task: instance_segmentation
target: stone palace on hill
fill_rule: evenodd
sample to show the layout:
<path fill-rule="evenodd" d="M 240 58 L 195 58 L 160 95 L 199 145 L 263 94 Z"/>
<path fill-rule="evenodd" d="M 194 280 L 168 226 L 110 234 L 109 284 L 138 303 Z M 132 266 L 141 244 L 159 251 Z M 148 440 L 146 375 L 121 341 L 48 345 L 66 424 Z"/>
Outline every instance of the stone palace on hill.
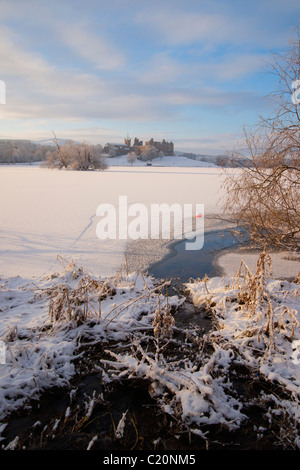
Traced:
<path fill-rule="evenodd" d="M 124 139 L 124 144 L 112 143 L 107 143 L 104 147 L 104 151 L 112 155 L 123 155 L 133 151 L 135 152 L 137 156 L 141 158 L 141 159 L 148 154 L 150 149 L 154 149 L 158 155 L 161 151 L 166 156 L 174 156 L 174 146 L 173 142 L 167 142 L 164 138 L 161 142 L 155 141 L 151 138 L 150 140 L 145 142 L 145 144 L 136 137 L 132 143 L 131 138 L 128 137 Z"/>

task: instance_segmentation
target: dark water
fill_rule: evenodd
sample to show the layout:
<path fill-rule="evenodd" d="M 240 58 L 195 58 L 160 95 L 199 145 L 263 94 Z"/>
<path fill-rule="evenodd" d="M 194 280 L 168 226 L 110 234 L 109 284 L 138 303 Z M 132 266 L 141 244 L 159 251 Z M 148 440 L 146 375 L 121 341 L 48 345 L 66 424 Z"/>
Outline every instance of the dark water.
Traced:
<path fill-rule="evenodd" d="M 238 243 L 229 230 L 219 230 L 206 233 L 204 237 L 204 247 L 200 250 L 185 250 L 185 239 L 173 245 L 171 253 L 162 260 L 149 267 L 147 272 L 157 278 L 171 279 L 170 278 L 176 279 L 180 282 L 187 282 L 191 278 L 203 278 L 206 274 L 210 277 L 219 275 L 221 274 L 218 269 L 215 262 L 216 256 L 221 253 L 223 249 L 229 249 Z"/>

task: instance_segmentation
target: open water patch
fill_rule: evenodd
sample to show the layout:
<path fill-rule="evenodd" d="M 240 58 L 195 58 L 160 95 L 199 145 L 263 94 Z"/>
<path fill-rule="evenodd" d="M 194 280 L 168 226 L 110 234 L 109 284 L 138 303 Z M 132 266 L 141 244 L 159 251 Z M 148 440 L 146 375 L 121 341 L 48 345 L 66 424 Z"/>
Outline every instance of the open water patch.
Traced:
<path fill-rule="evenodd" d="M 223 229 L 206 232 L 204 236 L 204 244 L 201 250 L 186 250 L 186 240 L 181 240 L 170 245 L 170 253 L 161 260 L 149 266 L 146 272 L 156 278 L 175 279 L 181 283 L 188 282 L 190 278 L 202 278 L 206 275 L 210 277 L 218 276 L 222 274 L 221 270 L 216 261 L 219 254 L 225 250 L 229 250 L 239 245 L 237 240 L 229 229 Z"/>

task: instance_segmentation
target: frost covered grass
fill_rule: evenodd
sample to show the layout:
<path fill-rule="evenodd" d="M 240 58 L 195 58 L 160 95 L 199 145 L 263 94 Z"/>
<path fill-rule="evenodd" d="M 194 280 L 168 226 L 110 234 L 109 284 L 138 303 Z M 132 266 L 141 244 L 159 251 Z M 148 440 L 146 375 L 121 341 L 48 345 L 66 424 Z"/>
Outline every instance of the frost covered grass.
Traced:
<path fill-rule="evenodd" d="M 232 278 L 217 278 L 200 280 L 187 284 L 187 288 L 192 297 L 194 304 L 210 310 L 213 315 L 215 326 L 208 338 L 224 358 L 227 353 L 226 367 L 228 368 L 233 364 L 241 364 L 247 368 L 254 379 L 260 377 L 270 384 L 274 384 L 274 389 L 269 394 L 261 392 L 260 396 L 254 397 L 257 403 L 272 402 L 274 406 L 267 409 L 270 421 L 278 416 L 287 423 L 281 429 L 287 443 L 296 448 L 300 448 L 299 432 L 300 412 L 299 408 L 300 388 L 300 341 L 299 276 L 292 282 L 271 279 L 271 260 L 265 249 L 258 258 L 256 272 L 252 273 L 243 261 L 236 275 Z"/>
<path fill-rule="evenodd" d="M 156 306 L 160 302 L 163 308 L 166 301 L 161 293 L 166 283 L 160 284 L 151 278 L 146 278 L 140 273 L 124 274 L 123 269 L 111 279 L 96 279 L 82 269 L 77 267 L 72 263 L 64 264 L 63 272 L 42 278 L 40 282 L 27 280 L 18 277 L 0 281 L 1 317 L 0 339 L 6 345 L 6 363 L 0 366 L 0 416 L 1 420 L 12 411 L 23 405 L 31 398 L 38 397 L 41 391 L 53 386 L 66 386 L 77 371 L 74 362 L 79 360 L 85 345 L 100 342 L 111 342 L 127 341 L 128 337 L 136 332 L 151 329 Z M 167 299 L 170 306 L 177 306 L 181 301 L 175 296 Z"/>
<path fill-rule="evenodd" d="M 299 320 L 299 284 L 294 283 L 272 280 L 270 258 L 265 249 L 258 258 L 256 271 L 253 275 L 243 261 L 239 270 L 232 279 L 217 278 L 198 280 L 187 284 L 186 288 L 198 308 L 211 312 L 214 322 L 214 329 L 201 338 L 194 334 L 193 343 L 198 343 L 198 350 L 192 352 L 185 343 L 173 360 L 170 353 L 170 334 L 154 338 L 154 350 L 145 349 L 136 340 L 133 352 L 124 354 L 109 352 L 113 360 L 104 360 L 111 378 L 142 377 L 149 381 L 152 396 L 155 396 L 162 410 L 170 415 L 186 429 L 208 440 L 209 426 L 218 425 L 232 431 L 237 429 L 248 419 L 247 408 L 256 405 L 263 409 L 268 402 L 266 417 L 271 425 L 273 420 L 281 419 L 277 439 L 281 444 L 298 448 L 300 444 L 299 437 L 300 360 L 297 355 L 300 337 Z M 258 395 L 254 395 L 248 403 L 235 389 L 233 383 L 240 365 L 244 367 L 255 382 L 259 377 L 269 384 L 269 394 L 262 389 Z M 173 346 L 180 349 L 180 344 L 173 340 Z M 193 336 L 190 330 L 189 337 Z"/>
<path fill-rule="evenodd" d="M 299 324 L 299 278 L 292 282 L 272 279 L 270 257 L 265 249 L 258 258 L 256 270 L 253 274 L 243 261 L 234 277 L 193 280 L 186 285 L 183 295 L 170 295 L 169 282 L 158 281 L 139 272 L 129 273 L 126 261 L 118 273 L 110 278 L 96 277 L 61 258 L 62 271 L 33 281 L 20 278 L 2 279 L 0 283 L 1 315 L 0 339 L 6 344 L 6 364 L 0 366 L 0 429 L 4 448 L 16 448 L 29 446 L 24 436 L 12 434 L 8 443 L 5 435 L 11 414 L 17 410 L 30 408 L 32 399 L 39 400 L 44 392 L 55 387 L 66 391 L 69 397 L 59 415 L 54 415 L 46 426 L 37 420 L 33 429 L 42 428 L 41 446 L 67 430 L 72 434 L 78 434 L 92 427 L 94 433 L 86 434 L 85 448 L 101 449 L 101 429 L 95 425 L 99 419 L 99 407 L 106 407 L 111 391 L 120 384 L 143 383 L 160 414 L 168 417 L 169 431 L 176 437 L 193 434 L 207 448 L 215 442 L 216 430 L 233 434 L 245 428 L 255 410 L 259 410 L 258 426 L 251 423 L 251 431 L 258 440 L 271 433 L 274 447 L 299 448 L 300 333 Z M 127 405 L 116 418 L 108 407 L 103 416 L 110 415 L 112 445 L 119 446 L 127 440 L 130 426 L 134 437 L 132 447 L 145 444 L 138 419 Z M 204 334 L 195 324 L 177 327 L 177 315 L 179 311 L 184 318 L 185 304 L 192 301 L 197 315 L 210 315 L 212 322 L 211 329 Z M 91 373 L 98 374 L 100 387 L 94 389 L 77 404 L 79 378 Z M 161 437 L 154 434 L 147 447 L 156 449 Z"/>

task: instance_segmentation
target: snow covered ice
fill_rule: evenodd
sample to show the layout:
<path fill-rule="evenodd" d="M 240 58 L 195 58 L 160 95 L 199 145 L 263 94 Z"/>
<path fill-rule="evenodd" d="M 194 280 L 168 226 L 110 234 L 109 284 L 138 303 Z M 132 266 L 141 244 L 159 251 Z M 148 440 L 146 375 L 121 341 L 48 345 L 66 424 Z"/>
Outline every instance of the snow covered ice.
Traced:
<path fill-rule="evenodd" d="M 120 195 L 127 196 L 128 204 L 141 203 L 150 209 L 150 204 L 163 202 L 170 205 L 174 203 L 205 204 L 206 213 L 216 212 L 218 201 L 222 194 L 221 185 L 224 176 L 221 168 L 144 167 L 127 168 L 115 166 L 103 172 L 85 172 L 50 170 L 37 167 L 18 167 L 4 166 L 0 168 L 0 205 L 1 221 L 0 276 L 7 277 L 19 275 L 27 277 L 38 276 L 50 273 L 57 268 L 57 255 L 74 260 L 79 265 L 87 268 L 96 275 L 112 275 L 122 266 L 127 240 L 99 240 L 96 235 L 96 227 L 98 220 L 96 216 L 97 207 L 103 203 L 114 204 L 117 208 Z"/>

